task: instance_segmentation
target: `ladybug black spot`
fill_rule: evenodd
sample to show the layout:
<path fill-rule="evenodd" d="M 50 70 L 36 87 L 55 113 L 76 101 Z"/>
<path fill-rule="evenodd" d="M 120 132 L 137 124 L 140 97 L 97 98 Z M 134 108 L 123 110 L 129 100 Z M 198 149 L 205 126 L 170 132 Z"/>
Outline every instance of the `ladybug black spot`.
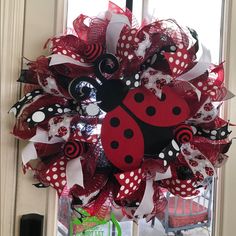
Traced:
<path fill-rule="evenodd" d="M 146 113 L 148 116 L 152 116 L 155 115 L 156 111 L 155 107 L 151 106 L 150 106 L 146 108 Z"/>
<path fill-rule="evenodd" d="M 126 157 L 125 155 L 125 161 L 128 165 L 129 164 L 133 162 L 133 157 L 131 155 L 127 155 Z"/>
<path fill-rule="evenodd" d="M 181 112 L 181 108 L 179 107 L 174 107 L 172 111 L 174 115 L 179 115 Z"/>
<path fill-rule="evenodd" d="M 141 93 L 136 93 L 134 96 L 135 101 L 138 103 L 139 103 L 143 102 L 144 98 L 144 95 Z"/>
<path fill-rule="evenodd" d="M 125 138 L 129 139 L 133 137 L 133 130 L 129 129 L 126 129 L 124 132 L 124 134 Z"/>
<path fill-rule="evenodd" d="M 119 147 L 119 143 L 116 141 L 112 141 L 110 145 L 112 149 L 117 149 Z"/>
<path fill-rule="evenodd" d="M 113 127 L 118 127 L 120 124 L 120 120 L 116 117 L 114 117 L 110 119 L 110 125 Z"/>
<path fill-rule="evenodd" d="M 166 94 L 164 93 L 162 93 L 160 100 L 161 101 L 165 101 L 166 99 Z"/>

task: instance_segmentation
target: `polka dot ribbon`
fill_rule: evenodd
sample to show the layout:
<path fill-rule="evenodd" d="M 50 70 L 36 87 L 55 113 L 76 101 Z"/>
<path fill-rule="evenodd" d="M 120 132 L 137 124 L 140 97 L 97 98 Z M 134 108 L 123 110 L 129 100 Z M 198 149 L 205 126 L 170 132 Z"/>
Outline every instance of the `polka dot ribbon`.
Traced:
<path fill-rule="evenodd" d="M 72 138 L 75 140 L 83 142 L 92 143 L 97 143 L 98 141 L 98 135 L 95 135 L 97 134 L 87 136 L 87 137 L 82 134 L 80 129 L 77 129 L 73 131 Z"/>
<path fill-rule="evenodd" d="M 168 63 L 173 77 L 176 78 L 183 73 L 191 62 L 191 59 L 189 55 L 188 51 L 184 46 L 183 44 L 179 44 L 177 49 L 176 52 L 164 52 L 164 56 Z"/>
<path fill-rule="evenodd" d="M 199 194 L 199 190 L 196 189 L 195 180 L 196 179 L 192 179 L 184 180 L 176 178 L 177 179 L 171 178 L 173 179 L 168 179 L 162 180 L 162 184 L 168 189 L 168 191 L 175 195 L 185 198 L 187 197 L 191 197 L 195 196 Z"/>
<path fill-rule="evenodd" d="M 209 71 L 209 74 L 206 79 L 202 79 L 202 77 L 201 76 L 191 81 L 191 82 L 201 93 L 206 95 L 210 97 L 212 101 L 221 101 L 226 96 L 227 90 L 223 86 L 224 71 L 223 64 L 220 64 L 220 65 L 213 68 Z"/>
<path fill-rule="evenodd" d="M 170 165 L 170 163 L 174 161 L 179 154 L 180 150 L 180 148 L 176 141 L 173 139 L 170 144 L 159 153 L 158 158 L 158 159 L 163 161 L 163 166 L 166 167 Z"/>
<path fill-rule="evenodd" d="M 201 136 L 205 137 L 212 140 L 220 140 L 227 139 L 232 131 L 229 131 L 228 126 L 229 128 L 229 124 L 228 124 L 224 126 L 223 126 L 218 129 L 214 129 L 210 130 L 198 128 L 198 130 L 197 134 Z"/>
<path fill-rule="evenodd" d="M 45 172 L 46 180 L 50 185 L 51 186 L 56 189 L 59 196 L 61 195 L 64 188 L 66 184 L 66 171 L 67 159 L 66 161 L 65 157 L 61 157 L 61 158 L 57 160 L 52 164 L 49 167 Z"/>
<path fill-rule="evenodd" d="M 75 51 L 77 51 L 76 48 L 78 45 L 77 41 L 76 43 L 77 39 L 74 35 L 75 38 L 72 38 L 68 36 L 62 36 L 60 37 L 56 37 L 51 39 L 51 48 L 50 48 L 52 53 L 55 54 L 67 56 L 71 58 L 80 62 L 80 63 L 84 63 L 86 61 Z"/>
<path fill-rule="evenodd" d="M 139 87 L 141 84 L 140 77 L 140 73 L 141 72 L 137 73 L 128 77 L 122 77 L 121 79 L 125 82 L 126 86 L 130 88 L 130 89 Z"/>
<path fill-rule="evenodd" d="M 130 172 L 126 172 L 121 174 L 116 174 L 115 176 L 117 180 L 121 186 L 119 192 L 116 197 L 117 200 L 121 200 L 131 195 L 138 190 L 142 181 L 145 177 L 145 175 L 142 169 L 140 168 Z"/>
<path fill-rule="evenodd" d="M 43 90 L 41 89 L 37 89 L 33 91 L 28 93 L 24 96 L 15 104 L 11 108 L 9 112 L 10 114 L 11 112 L 16 116 L 14 117 L 18 117 L 20 114 L 23 108 L 25 108 L 26 105 L 33 102 L 37 99 L 42 96 L 43 92 Z"/>
<path fill-rule="evenodd" d="M 134 47 L 138 47 L 137 46 L 140 41 L 140 39 L 136 37 L 137 31 L 138 33 L 137 29 L 131 29 L 127 26 L 125 26 L 121 32 L 120 37 L 117 44 L 117 56 L 120 58 L 124 59 L 128 59 L 130 60 L 134 58 L 132 57 L 136 57 L 136 54 L 134 52 Z"/>
<path fill-rule="evenodd" d="M 62 106 L 59 104 L 52 104 L 52 105 L 44 107 L 41 107 L 37 110 L 32 113 L 26 120 L 30 127 L 32 127 L 40 123 L 45 121 L 53 116 L 66 113 L 71 111 L 71 109 L 70 107 Z"/>

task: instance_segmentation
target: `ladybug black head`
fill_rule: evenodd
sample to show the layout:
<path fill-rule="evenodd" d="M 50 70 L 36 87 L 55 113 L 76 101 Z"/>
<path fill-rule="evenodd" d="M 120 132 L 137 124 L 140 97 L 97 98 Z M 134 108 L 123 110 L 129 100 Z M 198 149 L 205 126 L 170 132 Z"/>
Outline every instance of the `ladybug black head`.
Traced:
<path fill-rule="evenodd" d="M 97 95 L 97 101 L 101 101 L 98 105 L 101 109 L 107 112 L 112 110 L 122 103 L 122 101 L 125 97 L 128 92 L 128 89 L 121 80 L 108 80 L 99 87 L 98 86 Z"/>
<path fill-rule="evenodd" d="M 69 88 L 69 92 L 74 99 L 79 100 L 84 100 L 90 97 L 91 90 L 91 86 L 97 90 L 96 95 L 96 99 L 98 103 L 97 105 L 103 110 L 107 112 L 112 110 L 116 108 L 122 101 L 128 92 L 128 87 L 126 87 L 124 83 L 120 80 L 112 79 L 107 80 L 104 76 L 104 74 L 112 74 L 119 69 L 119 65 L 118 60 L 111 54 L 105 54 L 98 58 L 95 62 L 95 73 L 101 84 L 97 82 L 97 80 L 92 78 L 86 77 L 82 77 L 75 79 L 70 83 Z"/>

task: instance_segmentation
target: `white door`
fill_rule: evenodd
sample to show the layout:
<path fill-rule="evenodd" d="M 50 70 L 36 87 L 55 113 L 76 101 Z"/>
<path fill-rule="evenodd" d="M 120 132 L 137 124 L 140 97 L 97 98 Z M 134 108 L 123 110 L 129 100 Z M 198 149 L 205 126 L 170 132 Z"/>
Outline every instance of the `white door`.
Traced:
<path fill-rule="evenodd" d="M 32 213 L 37 213 L 44 216 L 44 235 L 52 236 L 56 235 L 57 203 L 56 193 L 51 189 L 38 189 L 31 185 L 35 182 L 31 175 L 23 175 L 20 152 L 25 143 L 16 141 L 14 137 L 9 134 L 14 122 L 13 118 L 9 120 L 10 116 L 7 113 L 10 107 L 16 102 L 20 95 L 20 84 L 16 82 L 19 76 L 21 68 L 21 57 L 23 56 L 31 60 L 35 60 L 39 56 L 46 53 L 43 49 L 44 44 L 48 38 L 57 33 L 61 33 L 64 27 L 63 23 L 64 11 L 64 0 L 29 0 L 23 1 L 5 0 L 1 0 L 1 96 L 1 231 L 0 235 L 7 236 L 19 235 L 20 230 L 19 228 L 21 215 Z"/>

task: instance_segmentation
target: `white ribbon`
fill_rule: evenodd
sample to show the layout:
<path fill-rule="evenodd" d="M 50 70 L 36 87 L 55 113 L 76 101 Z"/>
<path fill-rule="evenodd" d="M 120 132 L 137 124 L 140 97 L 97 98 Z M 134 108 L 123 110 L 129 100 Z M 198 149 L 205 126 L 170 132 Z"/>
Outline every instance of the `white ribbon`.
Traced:
<path fill-rule="evenodd" d="M 38 156 L 37 157 L 37 153 L 33 142 L 28 143 L 23 149 L 22 152 L 22 159 L 23 165 L 26 165 L 29 161 L 34 160 L 36 160 Z"/>
<path fill-rule="evenodd" d="M 34 142 L 36 142 L 48 144 L 52 144 L 61 142 L 65 141 L 61 138 L 57 137 L 52 137 L 49 141 L 48 136 L 48 132 L 38 128 L 36 131 L 35 137 L 34 135 L 29 141 Z"/>
<path fill-rule="evenodd" d="M 209 50 L 203 45 L 202 46 L 202 53 L 200 58 L 196 65 L 191 69 L 187 72 L 183 74 L 176 78 L 178 80 L 189 81 L 203 74 L 204 74 L 211 64 L 211 55 Z"/>
<path fill-rule="evenodd" d="M 187 82 L 193 89 L 197 96 L 198 100 L 199 101 L 200 101 L 201 95 L 201 91 L 197 88 L 191 83 L 187 81 Z"/>
<path fill-rule="evenodd" d="M 186 161 L 193 172 L 195 175 L 198 170 L 202 175 L 203 175 L 204 179 L 208 177 L 210 176 L 206 173 L 205 167 L 209 167 L 213 170 L 214 174 L 213 176 L 216 176 L 215 168 L 214 167 L 210 161 L 197 149 L 192 149 L 190 143 L 185 143 L 187 144 L 182 144 L 181 148 L 181 152 L 183 155 Z M 190 160 L 192 160 L 198 163 L 199 164 L 195 167 L 191 165 L 190 164 Z M 206 159 L 201 160 L 195 157 L 199 156 L 199 155 L 204 157 Z M 186 149 L 190 154 L 191 155 L 186 155 L 184 151 L 182 150 Z"/>
<path fill-rule="evenodd" d="M 201 56 L 199 60 L 194 67 L 187 72 L 183 74 L 176 78 L 176 80 L 185 81 L 187 81 L 191 85 L 193 89 L 196 93 L 199 101 L 200 101 L 201 95 L 201 91 L 195 87 L 192 83 L 189 82 L 190 81 L 205 73 L 211 64 L 211 54 L 209 50 L 203 45 L 202 46 L 202 52 Z"/>
<path fill-rule="evenodd" d="M 146 49 L 148 49 L 151 45 L 150 37 L 148 33 L 144 32 L 143 32 L 145 35 L 145 39 L 141 42 L 138 44 L 138 47 L 136 51 L 135 49 L 135 53 L 138 57 L 139 56 L 143 58 L 145 57 Z"/>
<path fill-rule="evenodd" d="M 67 187 L 70 188 L 77 184 L 80 186 L 84 188 L 83 178 L 83 174 L 80 157 L 77 158 L 72 160 L 71 160 L 67 163 L 66 170 Z"/>
<path fill-rule="evenodd" d="M 146 182 L 146 186 L 143 198 L 141 202 L 134 215 L 135 216 L 141 216 L 146 214 L 150 214 L 152 211 L 154 207 L 153 198 L 154 191 L 153 186 L 153 180 L 147 180 Z"/>
<path fill-rule="evenodd" d="M 157 172 L 155 177 L 155 181 L 163 180 L 164 179 L 168 179 L 172 177 L 171 168 L 169 167 L 165 173 L 163 173 Z"/>
<path fill-rule="evenodd" d="M 50 58 L 51 58 L 49 66 L 57 65 L 61 64 L 68 63 L 84 67 L 92 67 L 93 65 L 89 63 L 83 63 L 68 56 L 58 54 L 54 54 L 47 57 Z"/>
<path fill-rule="evenodd" d="M 107 53 L 116 54 L 116 50 L 118 41 L 120 36 L 120 34 L 124 26 L 127 25 L 130 27 L 130 23 L 128 18 L 125 15 L 117 14 L 112 13 L 110 21 L 107 27 L 106 34 L 106 49 Z"/>

